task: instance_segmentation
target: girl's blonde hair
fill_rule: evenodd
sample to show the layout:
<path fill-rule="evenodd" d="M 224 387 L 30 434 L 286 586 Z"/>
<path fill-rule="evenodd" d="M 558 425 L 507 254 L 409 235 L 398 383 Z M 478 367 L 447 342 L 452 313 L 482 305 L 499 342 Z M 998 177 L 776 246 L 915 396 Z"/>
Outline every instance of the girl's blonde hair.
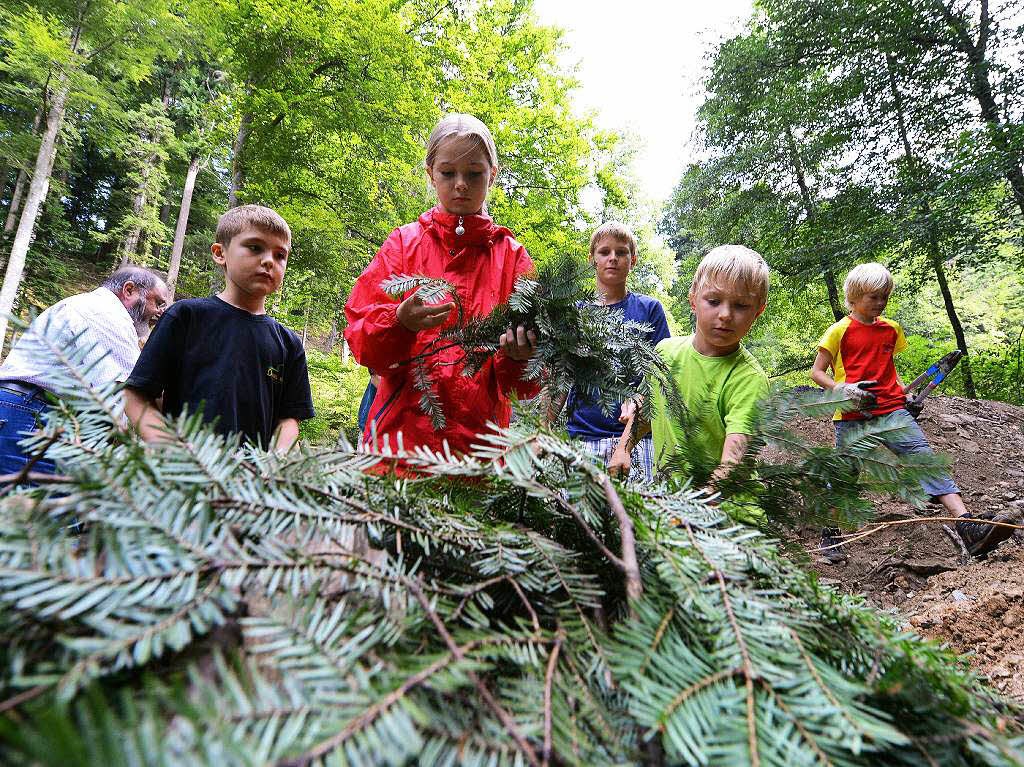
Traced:
<path fill-rule="evenodd" d="M 492 168 L 498 167 L 498 159 L 496 146 L 491 133 L 485 124 L 473 115 L 462 113 L 451 113 L 441 118 L 435 126 L 428 139 L 425 166 L 429 169 L 433 167 L 440 145 L 445 141 L 452 138 L 473 137 L 484 151 Z M 487 203 L 485 198 L 482 205 L 481 213 L 488 216 Z"/>
<path fill-rule="evenodd" d="M 691 298 L 706 286 L 711 284 L 751 295 L 759 307 L 765 305 L 770 283 L 770 275 L 769 268 L 762 256 L 752 249 L 740 245 L 730 244 L 714 248 L 703 258 L 696 270 L 689 292 Z"/>
<path fill-rule="evenodd" d="M 865 294 L 880 291 L 891 292 L 894 285 L 894 280 L 888 269 L 881 264 L 872 262 L 859 265 L 850 271 L 844 281 L 845 306 L 852 311 L 852 302 Z"/>
<path fill-rule="evenodd" d="M 473 115 L 461 113 L 452 113 L 441 118 L 432 131 L 428 140 L 425 164 L 427 168 L 432 168 L 441 143 L 450 138 L 472 137 L 476 139 L 485 152 L 492 167 L 498 167 L 498 157 L 496 147 L 491 133 L 485 124 Z"/>

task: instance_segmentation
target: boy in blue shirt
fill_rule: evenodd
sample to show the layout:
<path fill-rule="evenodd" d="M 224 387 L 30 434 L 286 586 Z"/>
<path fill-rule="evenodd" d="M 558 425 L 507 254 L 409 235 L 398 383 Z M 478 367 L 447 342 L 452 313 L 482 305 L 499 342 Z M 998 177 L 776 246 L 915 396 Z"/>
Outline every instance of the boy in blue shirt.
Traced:
<path fill-rule="evenodd" d="M 654 329 L 647 338 L 652 347 L 671 335 L 663 307 L 657 299 L 628 291 L 626 285 L 629 273 L 637 262 L 637 242 L 631 230 L 622 222 L 612 221 L 599 226 L 592 235 L 590 245 L 590 262 L 595 268 L 597 287 L 596 303 L 621 314 L 624 319 L 650 325 Z M 582 440 L 589 452 L 607 464 L 621 437 L 625 423 L 634 408 L 633 402 L 619 403 L 614 415 L 610 417 L 598 406 L 573 389 L 568 396 L 568 416 L 567 429 L 571 437 Z M 631 452 L 630 481 L 647 481 L 652 475 L 651 440 L 648 436 L 638 442 Z M 548 412 L 548 421 L 554 421 L 564 402 L 554 402 Z"/>

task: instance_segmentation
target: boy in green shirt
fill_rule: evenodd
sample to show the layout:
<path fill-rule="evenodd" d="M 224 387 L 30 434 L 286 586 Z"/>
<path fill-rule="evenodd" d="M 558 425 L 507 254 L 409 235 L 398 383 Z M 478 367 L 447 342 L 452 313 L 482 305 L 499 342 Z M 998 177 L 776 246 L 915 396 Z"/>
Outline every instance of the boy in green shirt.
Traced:
<path fill-rule="evenodd" d="M 677 448 L 685 442 L 701 453 L 709 464 L 719 464 L 712 476 L 712 481 L 727 474 L 731 466 L 743 457 L 756 420 L 757 402 L 768 393 L 768 379 L 760 365 L 740 343 L 765 308 L 769 282 L 769 269 L 763 258 L 753 250 L 739 245 L 724 245 L 710 251 L 698 266 L 689 291 L 689 301 L 696 319 L 696 331 L 692 336 L 664 339 L 655 348 L 668 366 L 691 419 L 686 433 L 683 425 L 672 420 L 664 394 L 657 385 L 652 386 L 652 424 L 641 420 L 633 430 L 633 414 L 608 465 L 610 473 L 628 472 L 630 451 L 635 441 L 652 432 L 654 469 L 663 468 Z"/>

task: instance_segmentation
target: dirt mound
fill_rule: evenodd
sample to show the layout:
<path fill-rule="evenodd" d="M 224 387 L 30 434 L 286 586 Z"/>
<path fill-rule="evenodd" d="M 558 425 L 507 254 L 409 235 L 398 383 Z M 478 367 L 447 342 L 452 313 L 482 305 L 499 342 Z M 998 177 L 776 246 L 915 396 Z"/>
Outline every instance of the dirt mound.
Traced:
<path fill-rule="evenodd" d="M 896 608 L 919 633 L 943 641 L 962 653 L 974 653 L 970 662 L 1000 690 L 1024 701 L 1024 551 L 1021 530 L 983 561 L 970 559 L 954 531 L 955 523 L 942 524 L 898 524 L 847 546 L 848 562 L 834 565 L 814 555 L 819 530 L 801 530 L 801 539 L 812 556 L 812 566 L 825 581 L 864 595 L 881 608 Z M 1002 403 L 951 397 L 932 397 L 919 421 L 934 450 L 952 456 L 952 473 L 970 513 L 1009 509 L 1024 517 L 1024 409 Z M 877 498 L 878 521 L 904 521 L 926 516 L 945 516 L 943 506 L 936 504 L 920 510 L 888 498 Z M 821 444 L 833 443 L 833 426 L 825 420 L 800 423 L 800 431 Z"/>
<path fill-rule="evenodd" d="M 1024 572 L 1024 547 L 1003 545 L 984 562 L 978 562 L 930 578 L 926 589 L 916 595 L 899 609 L 909 616 L 909 622 L 919 633 L 946 641 L 958 651 L 972 654 L 970 664 L 986 675 L 996 689 L 1024 701 Z"/>

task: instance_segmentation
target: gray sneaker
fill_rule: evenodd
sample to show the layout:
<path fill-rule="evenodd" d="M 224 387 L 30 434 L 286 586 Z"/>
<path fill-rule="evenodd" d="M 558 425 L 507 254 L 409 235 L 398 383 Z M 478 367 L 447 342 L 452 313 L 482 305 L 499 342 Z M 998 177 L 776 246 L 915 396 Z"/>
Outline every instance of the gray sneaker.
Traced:
<path fill-rule="evenodd" d="M 968 520 L 956 521 L 956 530 L 970 554 L 974 556 L 983 557 L 993 550 L 998 544 L 1013 536 L 1014 528 L 987 524 L 983 522 Z M 975 518 L 1007 523 L 1016 523 L 1018 520 L 1012 512 L 986 512 L 979 514 L 971 514 Z"/>

